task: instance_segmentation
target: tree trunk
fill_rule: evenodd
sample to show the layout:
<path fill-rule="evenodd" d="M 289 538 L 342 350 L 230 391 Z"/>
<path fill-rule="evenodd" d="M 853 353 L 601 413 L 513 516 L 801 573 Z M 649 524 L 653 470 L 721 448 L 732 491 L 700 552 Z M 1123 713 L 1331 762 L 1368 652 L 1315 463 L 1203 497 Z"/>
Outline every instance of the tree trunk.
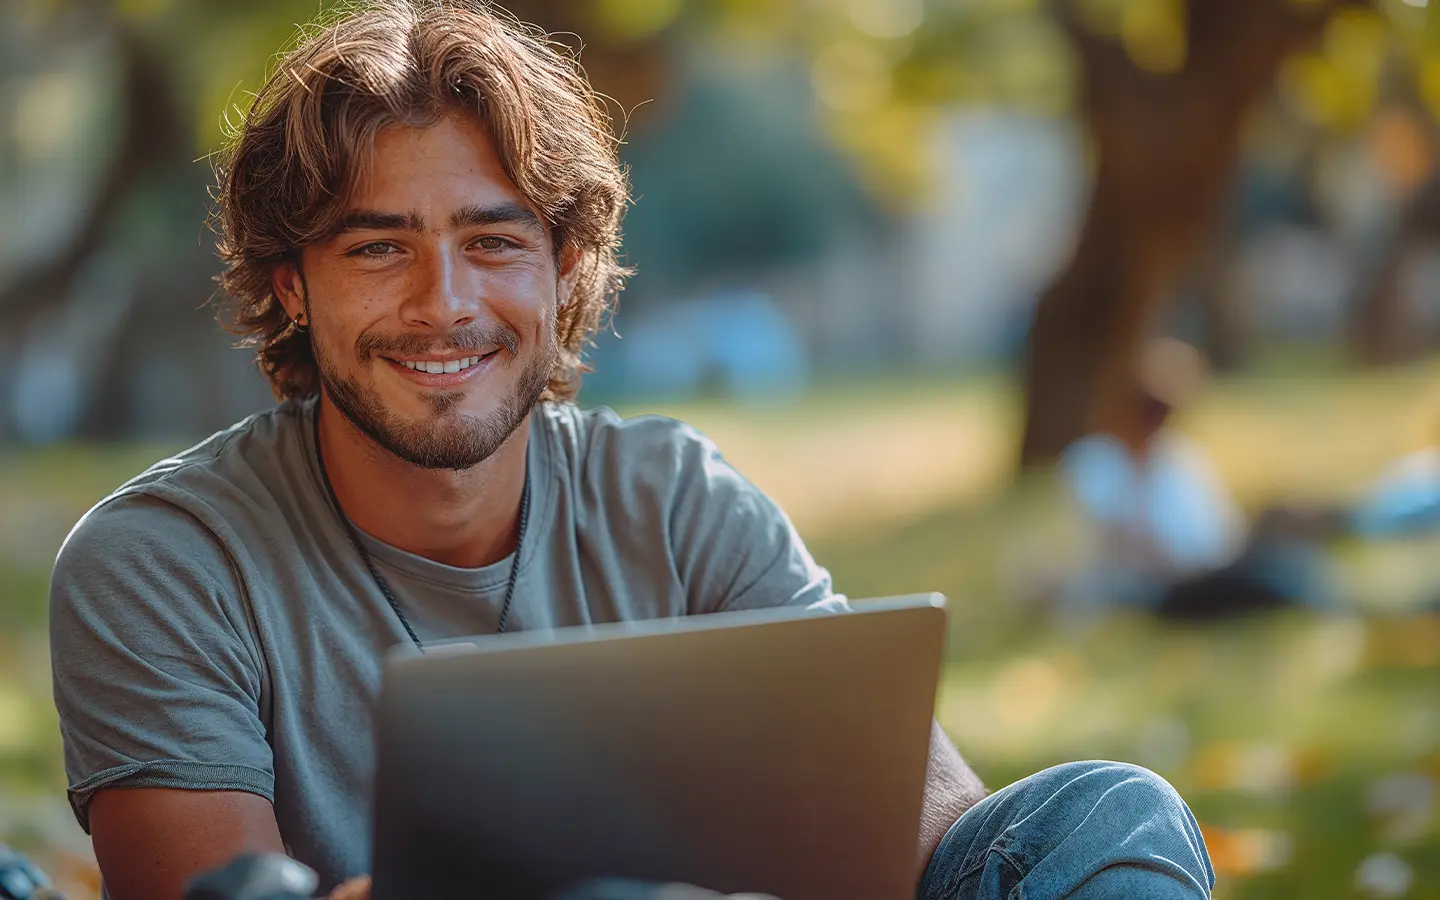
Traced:
<path fill-rule="evenodd" d="M 123 76 L 121 95 L 123 131 L 117 149 L 86 213 L 68 241 L 52 257 L 37 262 L 0 291 L 0 321 L 7 331 L 18 334 L 44 309 L 65 299 L 75 278 L 92 253 L 102 246 L 125 202 L 149 174 L 189 161 L 189 137 L 163 61 L 133 32 L 117 24 L 116 35 Z"/>
<path fill-rule="evenodd" d="M 1423 353 L 1428 343 L 1427 336 L 1414 323 L 1416 312 L 1402 288 L 1402 277 L 1415 252 L 1440 243 L 1440 175 L 1436 175 L 1420 188 L 1410 200 L 1369 275 L 1362 283 L 1357 298 L 1351 308 L 1351 343 L 1355 356 L 1368 365 L 1385 365 L 1407 361 Z"/>
<path fill-rule="evenodd" d="M 1042 296 L 1028 340 L 1024 378 L 1027 406 L 1020 461 L 1024 468 L 1052 462 L 1069 443 L 1086 432 L 1122 399 L 1126 378 L 1139 347 L 1167 299 L 1213 237 L 1237 167 L 1245 115 L 1269 89 L 1284 58 L 1319 33 L 1330 7 L 1301 7 L 1286 0 L 1194 0 L 1187 13 L 1189 48 L 1185 66 L 1171 75 L 1139 70 L 1118 43 L 1092 35 L 1062 7 L 1057 14 L 1075 42 L 1082 80 L 1080 110 L 1098 153 L 1098 163 L 1081 237 L 1070 265 Z"/>
<path fill-rule="evenodd" d="M 1203 335 L 1201 350 L 1208 358 L 1213 371 L 1220 373 L 1235 372 L 1244 365 L 1250 344 L 1250 322 L 1242 310 L 1241 298 L 1232 283 L 1227 266 L 1239 249 L 1235 242 L 1222 235 L 1217 235 L 1212 245 L 1203 256 L 1195 277 L 1194 295 L 1197 307 L 1203 318 Z"/>

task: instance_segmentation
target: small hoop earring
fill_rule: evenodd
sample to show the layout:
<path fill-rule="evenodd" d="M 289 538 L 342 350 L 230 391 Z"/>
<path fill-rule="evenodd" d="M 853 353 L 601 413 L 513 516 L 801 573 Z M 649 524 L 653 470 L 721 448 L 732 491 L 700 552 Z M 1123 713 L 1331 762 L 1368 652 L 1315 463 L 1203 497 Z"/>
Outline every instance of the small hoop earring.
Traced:
<path fill-rule="evenodd" d="M 308 325 L 304 320 L 304 316 L 294 318 L 293 322 L 295 330 L 300 332 L 304 332 L 308 331 Z"/>

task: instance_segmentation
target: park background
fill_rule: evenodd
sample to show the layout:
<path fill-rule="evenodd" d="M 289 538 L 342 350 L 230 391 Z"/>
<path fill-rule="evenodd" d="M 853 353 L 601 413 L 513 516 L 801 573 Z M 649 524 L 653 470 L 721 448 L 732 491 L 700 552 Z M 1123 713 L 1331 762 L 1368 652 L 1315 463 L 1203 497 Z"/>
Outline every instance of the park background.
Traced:
<path fill-rule="evenodd" d="M 1440 542 L 1425 538 L 1326 545 L 1346 614 L 1283 613 L 1183 626 L 1128 613 L 1079 622 L 1048 617 L 1032 598 L 1083 551 L 1083 533 L 1051 477 L 1057 453 L 1122 397 L 1121 374 L 1149 334 L 1175 335 L 1204 350 L 1215 378 L 1177 426 L 1204 448 L 1247 512 L 1278 502 L 1352 503 L 1393 458 L 1440 442 L 1440 126 L 1440 18 L 1421 0 L 522 0 L 510 8 L 576 50 L 616 118 L 637 199 L 626 220 L 626 258 L 638 270 L 608 331 L 597 340 L 582 402 L 677 415 L 709 433 L 736 466 L 786 507 L 818 557 L 852 598 L 938 589 L 950 597 L 953 627 L 938 716 L 990 786 L 1072 758 L 1118 758 L 1152 766 L 1182 790 L 1205 828 L 1224 898 L 1440 897 L 1440 615 Z M 279 48 L 321 8 L 308 0 L 3 0 L 0 33 L 0 839 L 38 857 L 75 898 L 95 895 L 94 860 L 66 805 L 45 635 L 49 567 L 69 527 L 93 503 L 141 468 L 272 402 L 249 358 L 215 322 L 209 162 Z"/>

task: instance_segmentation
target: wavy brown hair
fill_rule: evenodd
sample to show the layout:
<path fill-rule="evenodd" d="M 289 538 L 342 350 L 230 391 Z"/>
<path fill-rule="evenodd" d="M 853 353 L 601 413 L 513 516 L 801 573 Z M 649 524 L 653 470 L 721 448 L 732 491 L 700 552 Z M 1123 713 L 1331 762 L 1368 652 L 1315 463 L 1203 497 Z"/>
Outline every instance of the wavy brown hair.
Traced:
<path fill-rule="evenodd" d="M 298 260 L 300 249 L 325 238 L 338 225 L 380 129 L 391 124 L 424 127 L 457 110 L 475 116 L 491 135 L 507 175 L 548 221 L 558 259 L 576 254 L 578 274 L 568 303 L 557 314 L 559 358 L 549 378 L 545 399 L 573 400 L 585 370 L 581 353 L 613 303 L 627 273 L 618 260 L 620 223 L 629 195 L 610 119 L 572 54 L 541 33 L 482 0 L 374 0 L 346 5 L 302 31 L 294 47 L 284 54 L 218 158 L 219 187 L 214 218 L 219 254 L 226 266 L 219 283 L 232 302 L 221 311 L 222 321 L 257 350 L 256 359 L 278 398 L 311 396 L 319 392 L 319 375 L 308 332 L 296 328 L 273 292 L 273 276 L 280 263 Z"/>

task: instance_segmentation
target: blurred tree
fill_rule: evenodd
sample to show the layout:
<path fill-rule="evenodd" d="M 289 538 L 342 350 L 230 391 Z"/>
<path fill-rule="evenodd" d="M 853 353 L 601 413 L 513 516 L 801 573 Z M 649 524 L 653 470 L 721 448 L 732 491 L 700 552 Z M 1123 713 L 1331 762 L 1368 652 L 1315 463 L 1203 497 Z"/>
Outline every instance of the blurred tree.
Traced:
<path fill-rule="evenodd" d="M 1388 364 L 1412 359 L 1427 349 L 1429 343 L 1423 324 L 1414 322 L 1413 297 L 1403 288 L 1407 265 L 1414 261 L 1417 253 L 1434 252 L 1440 245 L 1440 175 L 1432 175 L 1405 206 L 1366 278 L 1361 279 L 1358 293 L 1353 304 L 1352 345 L 1358 359 L 1373 364 Z"/>
<path fill-rule="evenodd" d="M 1136 351 L 1163 304 L 1214 235 L 1236 173 L 1246 116 L 1271 89 L 1285 59 L 1319 37 L 1338 4 L 1319 0 L 1303 4 L 1286 0 L 1154 0 L 1144 3 L 1080 3 L 1053 6 L 1078 52 L 1080 80 L 1079 110 L 1090 132 L 1096 157 L 1090 204 L 1072 262 L 1042 297 L 1030 332 L 1025 371 L 1027 406 L 1021 465 L 1050 462 L 1119 398 Z"/>
<path fill-rule="evenodd" d="M 76 426 L 87 437 L 132 434 L 141 424 L 187 432 L 232 420 L 236 411 L 254 409 L 253 385 L 223 377 L 233 360 L 192 351 L 182 335 L 199 335 L 214 327 L 189 313 L 214 290 L 208 280 L 217 265 L 203 228 L 210 171 L 207 157 L 222 129 L 222 110 L 242 82 L 256 83 L 262 63 L 315 8 L 313 1 L 260 0 L 242 5 L 212 0 L 15 0 L 5 17 L 39 52 L 18 54 L 7 75 L 21 85 L 62 76 L 77 84 L 90 107 L 99 107 L 104 127 L 85 131 L 85 167 L 99 170 L 82 209 L 63 217 L 67 228 L 30 252 L 0 288 L 0 333 L 6 340 L 9 365 L 0 370 L 0 437 L 10 430 L 24 436 L 20 409 L 50 365 L 51 402 L 64 393 L 55 384 L 75 382 Z M 165 373 L 187 365 L 222 382 L 192 406 L 186 385 L 173 385 Z M 38 124 L 75 115 L 75 109 L 36 110 Z M 106 62 L 95 66 L 65 50 L 77 47 Z M 98 301 L 116 315 L 86 316 L 85 307 Z M 86 317 L 86 328 L 74 325 L 75 316 Z"/>
<path fill-rule="evenodd" d="M 1091 137 L 1092 190 L 1073 258 L 1042 298 L 1028 343 L 1026 431 L 1020 456 L 1026 464 L 1047 461 L 1092 423 L 1113 398 L 1136 345 L 1182 282 L 1205 268 L 1231 192 L 1248 114 L 1273 89 L 1329 130 L 1355 129 L 1376 103 L 1379 60 L 1393 40 L 1425 109 L 1440 108 L 1440 26 L 1422 0 L 897 0 L 514 0 L 504 5 L 575 47 L 623 128 L 677 109 L 684 57 L 702 46 L 741 69 L 760 59 L 789 58 L 807 67 L 819 123 L 879 202 L 897 209 L 926 202 L 932 128 L 955 104 L 995 104 L 1050 116 L 1077 112 Z M 0 289 L 0 327 L 10 329 L 64 299 L 69 284 L 139 195 L 203 184 L 203 158 L 246 102 L 241 87 L 258 85 L 264 60 L 321 7 L 317 0 L 11 0 L 51 20 L 58 40 L 68 30 L 105 31 L 122 73 L 118 138 L 90 207 L 67 239 Z M 1387 320 L 1391 262 L 1375 263 L 1373 301 L 1356 304 L 1358 320 Z M 1424 232 L 1421 192 L 1405 234 Z M 705 235 L 728 229 L 734 211 L 714 220 Z M 189 238 L 203 194 L 183 218 Z M 804 205 L 813 186 L 778 202 Z M 185 251 L 199 259 L 205 243 L 187 239 Z M 745 151 L 743 134 L 726 146 Z"/>
<path fill-rule="evenodd" d="M 820 259 L 844 234 L 868 227 L 875 220 L 873 207 L 810 117 L 794 115 L 808 108 L 807 83 L 788 66 L 767 66 L 742 72 L 698 60 L 695 54 L 672 74 L 678 95 L 665 119 L 635 129 L 625 153 L 637 200 L 625 219 L 626 255 L 637 262 L 636 277 L 627 291 L 627 301 L 670 298 L 694 289 L 696 283 L 742 284 L 761 273 Z"/>
<path fill-rule="evenodd" d="M 1392 359 L 1421 347 L 1400 291 L 1401 273 L 1417 246 L 1434 240 L 1436 190 L 1421 188 L 1435 169 L 1434 117 L 1440 106 L 1440 18 L 1427 0 L 1117 0 L 1054 0 L 1050 7 L 1079 50 L 1080 113 L 1091 132 L 1097 158 L 1092 200 L 1075 258 L 1043 298 L 1032 332 L 1026 368 L 1027 411 L 1021 463 L 1041 463 L 1051 459 L 1113 403 L 1138 341 L 1185 279 L 1217 260 L 1217 231 L 1252 109 L 1272 96 L 1324 139 L 1352 139 L 1368 127 L 1381 134 L 1373 159 L 1401 212 L 1387 230 L 1362 236 L 1360 251 L 1373 254 L 1352 308 L 1356 346 L 1369 361 Z M 1230 311 L 1210 304 L 1222 329 Z M 1211 281 L 1209 301 L 1222 300 Z"/>
<path fill-rule="evenodd" d="M 114 118 L 119 131 L 92 200 L 68 236 L 49 256 L 37 259 L 0 290 L 0 325 L 19 330 L 54 304 L 64 301 L 87 259 L 104 248 L 126 208 L 145 192 L 166 191 L 177 180 L 199 187 L 209 173 L 200 162 L 218 140 L 225 98 L 239 86 L 294 28 L 292 23 L 313 13 L 313 5 L 295 0 L 261 0 L 240 6 L 220 0 L 120 0 L 78 0 L 69 3 L 29 0 L 30 10 L 40 21 L 44 40 L 60 43 L 98 34 L 115 57 L 120 84 Z"/>
<path fill-rule="evenodd" d="M 1440 68 L 1430 63 L 1437 27 L 1423 0 L 995 0 L 963 4 L 902 0 L 754 3 L 747 0 L 567 0 L 546 4 L 531 0 L 520 7 L 549 27 L 571 28 L 602 38 L 587 45 L 585 59 L 603 87 L 606 72 L 624 72 L 632 59 L 682 47 L 673 37 L 686 23 L 762 39 L 811 59 L 813 91 L 837 144 L 849 152 L 878 198 L 894 207 L 928 202 L 930 129 L 943 109 L 966 103 L 995 103 L 1044 115 L 1076 111 L 1090 134 L 1093 182 L 1074 256 L 1041 299 L 1029 336 L 1024 373 L 1027 409 L 1020 457 L 1024 465 L 1048 462 L 1115 403 L 1136 348 L 1175 294 L 1188 285 L 1206 302 L 1213 345 L 1231 362 L 1237 354 L 1239 320 L 1216 279 L 1228 254 L 1224 231 L 1249 122 L 1258 105 L 1278 94 L 1305 111 L 1313 125 L 1336 133 L 1359 128 L 1375 105 L 1381 64 L 1393 31 L 1406 39 L 1408 69 L 1422 74 L 1431 99 L 1440 99 Z M 662 66 L 641 66 L 615 84 L 636 99 L 663 91 Z M 1395 264 L 1379 261 L 1382 287 Z M 1371 302 L 1381 317 L 1394 303 Z"/>
<path fill-rule="evenodd" d="M 50 256 L 40 258 L 0 291 L 0 324 L 20 330 L 25 323 L 68 295 L 72 284 L 89 256 L 102 246 L 121 210 L 134 192 L 148 177 L 187 164 L 190 158 L 189 112 L 180 107 L 174 92 L 175 79 L 159 49 L 129 23 L 113 16 L 102 4 L 95 4 L 86 16 L 69 16 L 66 22 L 56 24 L 57 30 L 98 29 L 108 31 L 120 72 L 120 132 L 109 161 L 89 205 L 67 239 L 61 242 Z"/>
<path fill-rule="evenodd" d="M 692 157 L 689 182 L 702 187 L 685 220 L 717 251 L 714 259 L 678 258 L 665 267 L 683 272 L 723 266 L 736 249 L 714 235 L 735 221 L 735 208 L 748 199 L 794 224 L 782 242 L 746 255 L 750 263 L 772 264 L 790 248 L 804 253 L 850 212 L 863 211 L 844 172 L 823 156 L 822 135 L 794 112 L 768 108 L 754 121 L 727 116 L 734 104 L 762 107 L 767 99 L 805 95 L 792 90 L 771 91 L 771 95 L 708 97 L 702 78 L 697 98 L 681 95 L 696 82 L 680 55 L 695 46 L 676 39 L 677 31 L 688 25 L 692 35 L 736 25 L 766 33 L 764 5 L 702 0 L 515 0 L 503 5 L 520 20 L 536 23 L 580 55 L 593 82 L 603 94 L 621 131 L 675 114 L 690 117 L 690 129 L 677 136 L 673 127 L 658 136 L 669 153 Z M 161 182 L 182 180 L 195 190 L 209 174 L 203 159 L 221 143 L 226 129 L 243 118 L 249 90 L 257 86 L 276 49 L 293 39 L 299 22 L 311 21 L 322 7 L 333 12 L 344 7 L 314 0 L 259 0 L 240 5 L 221 0 L 19 0 L 41 20 L 44 41 L 72 42 L 80 31 L 101 34 L 116 56 L 122 84 L 115 118 L 120 133 L 92 202 L 63 243 L 0 286 L 0 323 L 18 333 L 51 306 L 63 302 L 87 258 L 104 247 L 126 205 Z M 685 163 L 675 158 L 646 175 L 684 181 Z M 748 140 L 747 129 L 781 127 L 770 142 Z M 695 178 L 693 173 L 718 166 L 729 171 L 727 176 Z M 676 105 L 695 102 L 704 108 L 685 109 Z M 731 58 L 737 72 L 745 64 Z"/>
<path fill-rule="evenodd" d="M 1350 340 L 1355 357 L 1368 364 L 1389 364 L 1413 359 L 1428 347 L 1427 324 L 1419 319 L 1415 293 L 1405 282 L 1413 264 L 1440 248 L 1440 171 L 1435 166 L 1435 149 L 1440 140 L 1434 116 L 1420 92 L 1417 81 L 1401 70 L 1404 64 L 1393 56 L 1385 76 L 1389 97 L 1383 108 L 1372 118 L 1366 143 L 1377 169 L 1396 201 L 1397 212 L 1377 237 L 1351 303 Z"/>

